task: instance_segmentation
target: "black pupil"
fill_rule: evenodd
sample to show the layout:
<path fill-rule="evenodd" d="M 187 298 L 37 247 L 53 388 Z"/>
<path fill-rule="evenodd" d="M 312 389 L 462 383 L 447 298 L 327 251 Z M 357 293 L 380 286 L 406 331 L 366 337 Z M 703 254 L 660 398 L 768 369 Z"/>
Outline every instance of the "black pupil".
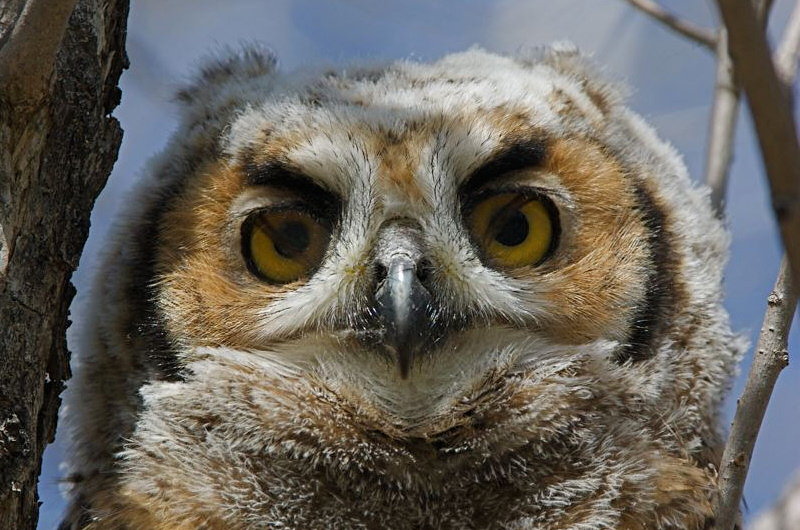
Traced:
<path fill-rule="evenodd" d="M 296 221 L 287 221 L 282 224 L 278 231 L 277 237 L 274 242 L 276 251 L 282 256 L 286 258 L 293 258 L 303 253 L 308 247 L 310 243 L 310 235 L 308 229 L 303 223 Z"/>
<path fill-rule="evenodd" d="M 510 247 L 516 246 L 525 241 L 529 233 L 529 224 L 526 216 L 519 210 L 517 210 L 507 216 L 502 225 L 495 236 L 495 240 L 502 245 Z"/>

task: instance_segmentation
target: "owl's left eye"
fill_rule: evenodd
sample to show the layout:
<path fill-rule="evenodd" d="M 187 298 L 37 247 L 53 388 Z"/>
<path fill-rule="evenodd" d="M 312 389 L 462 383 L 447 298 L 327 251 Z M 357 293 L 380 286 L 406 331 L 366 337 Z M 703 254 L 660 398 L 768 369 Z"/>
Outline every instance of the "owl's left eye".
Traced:
<path fill-rule="evenodd" d="M 249 216 L 242 225 L 242 250 L 250 271 L 269 282 L 282 284 L 292 282 L 309 276 L 320 264 L 324 256 L 330 236 L 330 228 L 325 222 L 312 214 L 299 208 L 280 208 L 282 209 L 257 211 Z"/>
<path fill-rule="evenodd" d="M 479 201 L 472 210 L 469 219 L 473 234 L 483 253 L 493 265 L 508 268 L 538 265 L 552 253 L 557 243 L 558 221 L 555 208 L 546 197 L 524 193 L 497 193 Z"/>

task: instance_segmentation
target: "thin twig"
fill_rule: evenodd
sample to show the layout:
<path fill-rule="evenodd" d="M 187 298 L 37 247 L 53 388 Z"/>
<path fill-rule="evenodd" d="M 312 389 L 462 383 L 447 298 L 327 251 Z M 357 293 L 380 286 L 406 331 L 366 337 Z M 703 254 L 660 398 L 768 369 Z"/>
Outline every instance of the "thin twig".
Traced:
<path fill-rule="evenodd" d="M 727 32 L 722 28 L 718 34 L 716 53 L 716 68 L 714 94 L 706 156 L 705 182 L 710 187 L 712 206 L 719 217 L 723 217 L 723 202 L 726 194 L 729 170 L 731 164 L 741 90 L 736 82 L 733 65 L 728 50 Z"/>
<path fill-rule="evenodd" d="M 714 92 L 706 156 L 705 182 L 709 186 L 712 206 L 719 217 L 724 217 L 723 204 L 726 194 L 733 152 L 741 91 L 741 87 L 736 79 L 735 70 L 729 53 L 727 30 L 723 27 L 719 29 L 716 46 L 716 67 Z M 760 24 L 765 28 L 773 0 L 756 0 L 756 10 Z"/>
<path fill-rule="evenodd" d="M 56 54 L 69 18 L 77 0 L 27 0 L 19 15 L 14 19 L 14 25 L 9 34 L 3 34 L 3 45 L 0 49 L 0 95 L 5 102 L 12 106 L 35 106 L 44 94 L 51 79 L 55 64 Z"/>
<path fill-rule="evenodd" d="M 753 0 L 758 18 L 762 26 L 765 31 L 768 24 L 768 15 L 772 7 L 774 0 Z"/>
<path fill-rule="evenodd" d="M 798 71 L 798 64 L 800 61 L 800 0 L 795 5 L 785 30 L 783 38 L 775 54 L 774 60 L 777 69 L 785 85 L 791 87 Z"/>
<path fill-rule="evenodd" d="M 738 0 L 717 0 L 729 37 L 729 46 L 739 80 L 745 89 L 758 136 L 763 159 L 771 189 L 773 205 L 795 284 L 800 277 L 800 177 L 800 152 L 789 94 L 775 69 L 763 29 L 757 18 L 751 2 Z"/>
<path fill-rule="evenodd" d="M 714 50 L 716 46 L 716 36 L 713 31 L 703 27 L 684 20 L 669 12 L 662 7 L 656 2 L 651 0 L 625 0 L 636 8 L 652 17 L 660 22 L 670 29 L 679 33 L 695 42 L 708 48 Z"/>
<path fill-rule="evenodd" d="M 737 517 L 739 505 L 755 442 L 778 375 L 788 363 L 787 340 L 797 301 L 795 297 L 787 260 L 784 256 L 774 289 L 768 298 L 768 304 L 750 371 L 742 394 L 738 402 L 728 442 L 723 453 L 719 474 L 719 496 L 715 510 L 716 530 L 731 530 Z"/>

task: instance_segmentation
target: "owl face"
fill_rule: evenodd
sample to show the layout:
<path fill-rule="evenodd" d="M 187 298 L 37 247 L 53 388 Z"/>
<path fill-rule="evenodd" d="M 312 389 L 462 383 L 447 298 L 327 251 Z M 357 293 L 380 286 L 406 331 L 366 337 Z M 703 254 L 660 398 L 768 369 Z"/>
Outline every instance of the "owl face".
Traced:
<path fill-rule="evenodd" d="M 719 298 L 728 237 L 704 193 L 691 183 L 678 155 L 621 103 L 621 93 L 571 48 L 555 47 L 512 58 L 473 50 L 428 64 L 407 63 L 280 75 L 271 56 L 252 50 L 210 62 L 196 83 L 182 91 L 183 124 L 142 185 L 96 288 L 74 395 L 78 521 L 86 509 L 102 528 L 262 528 L 268 522 L 291 528 L 626 528 L 704 528 L 711 514 L 718 446 L 718 410 L 743 345 L 731 332 Z"/>
<path fill-rule="evenodd" d="M 504 58 L 460 69 L 462 58 L 454 57 L 424 71 L 419 65 L 404 65 L 378 76 L 373 71 L 324 75 L 296 86 L 290 81 L 257 103 L 229 115 L 219 154 L 196 165 L 187 179 L 193 183 L 171 201 L 160 222 L 156 271 L 160 314 L 173 341 L 186 347 L 223 347 L 260 353 L 352 388 L 363 399 L 381 404 L 400 416 L 422 416 L 475 385 L 491 370 L 515 371 L 593 343 L 608 345 L 617 361 L 648 357 L 655 346 L 654 333 L 681 296 L 681 282 L 674 272 L 664 207 L 645 175 L 635 175 L 603 141 L 605 113 L 615 112 L 603 87 L 588 91 L 569 77 Z"/>

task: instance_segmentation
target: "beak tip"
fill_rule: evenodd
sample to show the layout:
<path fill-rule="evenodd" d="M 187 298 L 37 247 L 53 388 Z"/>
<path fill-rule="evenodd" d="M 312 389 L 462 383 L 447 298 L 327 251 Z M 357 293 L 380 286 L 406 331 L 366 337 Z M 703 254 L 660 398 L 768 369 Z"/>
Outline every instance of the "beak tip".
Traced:
<path fill-rule="evenodd" d="M 400 378 L 403 380 L 407 380 L 409 376 L 409 366 L 405 365 L 400 365 L 399 370 Z"/>
<path fill-rule="evenodd" d="M 399 351 L 397 357 L 399 372 L 400 376 L 402 380 L 407 380 L 409 376 L 410 368 L 412 357 L 411 352 L 407 352 Z"/>
<path fill-rule="evenodd" d="M 417 264 L 402 256 L 388 263 L 386 276 L 375 291 L 376 312 L 382 322 L 384 334 L 383 346 L 395 355 L 401 379 L 405 380 L 409 378 L 410 366 L 425 339 L 431 303 L 431 295 L 415 273 Z"/>

